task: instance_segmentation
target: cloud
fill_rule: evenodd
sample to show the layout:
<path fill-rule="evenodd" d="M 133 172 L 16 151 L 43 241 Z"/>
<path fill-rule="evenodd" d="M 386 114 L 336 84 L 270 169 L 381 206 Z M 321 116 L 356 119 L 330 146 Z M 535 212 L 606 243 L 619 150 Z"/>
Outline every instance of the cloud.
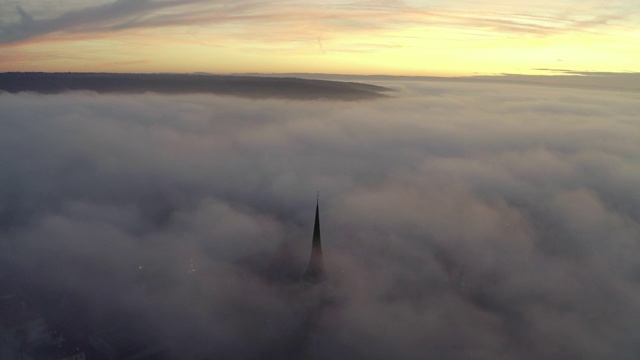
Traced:
<path fill-rule="evenodd" d="M 420 29 L 428 28 L 471 29 L 475 37 L 482 37 L 508 34 L 546 36 L 570 32 L 582 32 L 597 33 L 601 28 L 610 29 L 631 21 L 631 9 L 599 5 L 589 6 L 579 9 L 557 4 L 543 10 L 529 3 L 530 13 L 522 13 L 522 6 L 514 7 L 499 3 L 491 10 L 475 4 L 461 3 L 454 6 L 442 5 L 435 8 L 409 2 L 345 3 L 340 2 L 329 4 L 292 1 L 284 4 L 277 2 L 178 0 L 116 0 L 83 7 L 69 6 L 62 11 L 48 11 L 44 4 L 33 5 L 28 9 L 16 4 L 14 10 L 5 5 L 6 11 L 16 11 L 19 16 L 12 22 L 6 20 L 0 27 L 0 43 L 11 44 L 44 37 L 51 34 L 70 36 L 107 34 L 122 30 L 191 26 L 208 26 L 232 23 L 243 24 L 236 32 L 246 39 L 264 40 L 265 31 L 271 41 L 286 39 L 291 42 L 291 35 L 311 41 L 326 36 L 330 39 L 348 34 L 362 34 L 371 35 L 373 31 L 397 38 L 397 24 L 402 24 L 404 29 L 418 29 L 412 36 L 422 37 Z M 358 46 L 369 51 L 372 44 L 358 40 Z M 353 51 L 354 44 L 350 44 L 339 51 Z M 387 43 L 372 46 L 395 46 Z M 31 11 L 37 12 L 39 16 L 31 16 Z"/>
<path fill-rule="evenodd" d="M 9 25 L 5 25 L 2 29 L 5 43 L 18 42 L 34 37 L 62 31 L 71 31 L 90 32 L 111 30 L 112 31 L 128 28 L 143 27 L 149 20 L 144 17 L 152 15 L 156 12 L 160 12 L 156 18 L 158 22 L 162 22 L 162 11 L 168 9 L 182 8 L 189 5 L 205 4 L 203 0 L 175 1 L 131 0 L 117 0 L 112 2 L 68 11 L 56 17 L 35 20 L 31 15 L 20 6 L 16 6 L 21 22 Z M 183 11 L 176 14 L 184 16 L 188 15 L 190 11 L 186 13 Z M 173 21 L 173 25 L 177 25 L 180 21 Z M 174 16 L 167 15 L 170 19 Z"/>
<path fill-rule="evenodd" d="M 168 351 L 189 348 L 194 354 L 231 358 L 299 358 L 310 349 L 307 335 L 312 331 L 315 352 L 323 358 L 580 359 L 634 359 L 638 357 L 640 256 L 640 195 L 637 191 L 640 128 L 636 119 L 639 108 L 636 94 L 503 84 L 424 81 L 384 82 L 379 84 L 399 89 L 397 97 L 365 102 L 255 100 L 196 95 L 1 94 L 0 105 L 5 115 L 0 130 L 0 201 L 1 268 L 9 279 L 18 277 L 26 290 L 46 300 L 57 299 L 59 291 L 77 299 L 88 329 L 95 332 L 123 313 L 150 335 L 170 344 Z M 329 302 L 309 329 L 306 292 L 295 285 L 309 254 L 316 189 L 320 191 L 321 225 L 329 280 L 325 286 Z"/>

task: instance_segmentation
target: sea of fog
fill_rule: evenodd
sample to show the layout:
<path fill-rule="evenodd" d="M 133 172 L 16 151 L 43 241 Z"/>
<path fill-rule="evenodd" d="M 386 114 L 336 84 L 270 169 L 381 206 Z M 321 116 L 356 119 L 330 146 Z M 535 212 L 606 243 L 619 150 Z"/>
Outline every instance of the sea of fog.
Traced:
<path fill-rule="evenodd" d="M 63 322 L 73 318 L 86 332 L 98 331 L 120 316 L 168 346 L 168 353 L 230 359 L 284 358 L 313 353 L 318 359 L 639 359 L 640 349 L 640 97 L 638 93 L 503 84 L 418 81 L 376 83 L 395 89 L 388 98 L 362 101 L 306 101 L 249 99 L 208 95 L 109 94 L 78 92 L 54 95 L 0 94 L 0 280 L 19 284 L 24 292 L 41 300 L 41 311 Z M 305 310 L 305 289 L 295 282 L 309 257 L 317 190 L 319 195 L 323 250 L 328 279 L 324 286 L 329 303 L 310 325 Z"/>

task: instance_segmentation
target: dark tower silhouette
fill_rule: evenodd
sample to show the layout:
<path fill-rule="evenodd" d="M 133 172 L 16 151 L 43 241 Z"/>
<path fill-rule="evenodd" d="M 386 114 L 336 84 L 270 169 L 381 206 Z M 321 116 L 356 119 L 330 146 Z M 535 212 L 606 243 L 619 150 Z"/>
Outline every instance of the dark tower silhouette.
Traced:
<path fill-rule="evenodd" d="M 317 200 L 312 245 L 311 255 L 308 267 L 303 277 L 304 282 L 315 284 L 322 282 L 325 278 L 320 232 L 319 213 L 319 200 Z"/>

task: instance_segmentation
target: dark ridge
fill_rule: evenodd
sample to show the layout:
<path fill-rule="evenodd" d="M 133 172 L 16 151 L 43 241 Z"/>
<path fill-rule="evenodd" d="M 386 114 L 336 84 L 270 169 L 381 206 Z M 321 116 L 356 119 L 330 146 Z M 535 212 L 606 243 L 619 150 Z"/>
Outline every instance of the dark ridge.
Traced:
<path fill-rule="evenodd" d="M 44 94 L 54 94 L 72 91 L 94 91 L 98 93 L 139 93 L 150 92 L 172 94 L 205 93 L 253 98 L 281 98 L 299 100 L 327 99 L 332 100 L 360 100 L 387 97 L 381 93 L 392 89 L 361 83 L 274 77 L 177 74 L 126 74 L 104 73 L 13 73 L 0 73 L 0 92 L 16 93 L 21 92 L 34 92 Z"/>

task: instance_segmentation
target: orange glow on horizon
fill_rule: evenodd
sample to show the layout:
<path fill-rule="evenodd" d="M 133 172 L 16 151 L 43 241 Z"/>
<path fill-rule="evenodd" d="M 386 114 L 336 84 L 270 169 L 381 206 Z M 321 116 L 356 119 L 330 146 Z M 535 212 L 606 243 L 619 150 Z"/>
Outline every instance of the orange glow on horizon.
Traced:
<path fill-rule="evenodd" d="M 167 7 L 149 15 L 148 24 L 113 30 L 106 26 L 90 31 L 65 31 L 64 24 L 55 23 L 59 30 L 28 35 L 22 40 L 0 44 L 0 71 L 89 71 L 110 72 L 311 73 L 455 76 L 508 73 L 539 74 L 541 68 L 558 68 L 587 71 L 640 71 L 640 66 L 634 59 L 640 58 L 640 32 L 636 27 L 629 31 L 630 21 L 623 25 L 596 24 L 578 20 L 556 18 L 543 12 L 539 14 L 509 13 L 511 7 L 506 4 L 487 5 L 468 11 L 462 11 L 452 6 L 438 10 L 415 7 L 351 6 L 316 4 L 315 8 L 299 4 L 286 11 L 239 5 L 230 10 L 209 4 L 200 13 L 185 5 Z"/>

